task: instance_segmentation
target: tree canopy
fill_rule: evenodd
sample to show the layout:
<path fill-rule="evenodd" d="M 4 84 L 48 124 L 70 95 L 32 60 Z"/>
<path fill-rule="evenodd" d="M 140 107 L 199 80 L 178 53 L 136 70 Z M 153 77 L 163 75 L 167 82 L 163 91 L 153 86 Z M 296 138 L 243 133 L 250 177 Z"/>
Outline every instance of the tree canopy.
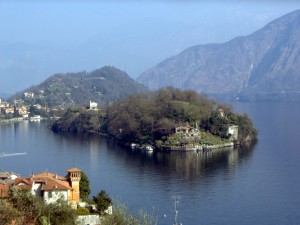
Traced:
<path fill-rule="evenodd" d="M 152 92 L 133 95 L 112 103 L 108 105 L 106 109 L 102 109 L 102 112 L 94 112 L 78 109 L 69 109 L 62 118 L 54 123 L 52 129 L 56 131 L 87 132 L 99 132 L 107 134 L 120 141 L 144 143 L 153 144 L 160 140 L 164 139 L 173 133 L 176 127 L 185 124 L 209 133 L 220 139 L 227 139 L 231 136 L 227 133 L 229 125 L 237 125 L 239 130 L 238 137 L 239 142 L 256 138 L 257 132 L 248 116 L 234 113 L 231 106 L 223 104 L 190 90 L 181 90 L 169 87 Z"/>
<path fill-rule="evenodd" d="M 112 200 L 108 194 L 103 190 L 100 191 L 102 192 L 100 192 L 95 196 L 93 196 L 93 199 L 96 204 L 96 207 L 98 211 L 102 213 L 112 204 Z"/>
<path fill-rule="evenodd" d="M 107 115 L 107 132 L 118 139 L 124 139 L 133 141 L 137 141 L 141 139 L 152 140 L 168 133 L 174 128 L 176 124 L 186 123 L 195 124 L 209 117 L 216 103 L 215 101 L 210 100 L 205 96 L 200 95 L 193 91 L 181 91 L 181 90 L 169 87 L 149 94 L 143 94 L 131 96 L 123 100 L 116 102 L 108 108 Z"/>
<path fill-rule="evenodd" d="M 47 225 L 51 224 L 62 225 L 76 225 L 76 217 L 75 212 L 71 208 L 66 201 L 59 200 L 55 203 L 47 204 L 40 197 L 32 195 L 28 189 L 22 189 L 15 188 L 11 190 L 10 199 L 4 200 L 0 199 L 0 225 L 18 224 Z"/>
<path fill-rule="evenodd" d="M 257 133 L 253 126 L 252 122 L 247 115 L 241 115 L 234 113 L 229 105 L 222 104 L 208 98 L 193 91 L 189 90 L 184 91 L 169 87 L 151 93 L 136 95 L 128 97 L 111 105 L 107 111 L 107 132 L 117 139 L 122 140 L 141 142 L 146 142 L 150 143 L 167 135 L 171 134 L 175 127 L 186 123 L 191 126 L 199 128 L 209 132 L 221 138 L 228 138 L 227 130 L 230 124 L 234 124 L 239 126 L 239 140 L 243 141 L 246 137 L 255 138 Z M 222 110 L 223 114 L 221 115 L 219 110 Z"/>
<path fill-rule="evenodd" d="M 84 172 L 81 172 L 81 178 L 79 183 L 80 189 L 80 197 L 84 202 L 87 198 L 88 200 L 88 197 L 91 191 L 90 188 L 90 183 L 89 179 Z"/>

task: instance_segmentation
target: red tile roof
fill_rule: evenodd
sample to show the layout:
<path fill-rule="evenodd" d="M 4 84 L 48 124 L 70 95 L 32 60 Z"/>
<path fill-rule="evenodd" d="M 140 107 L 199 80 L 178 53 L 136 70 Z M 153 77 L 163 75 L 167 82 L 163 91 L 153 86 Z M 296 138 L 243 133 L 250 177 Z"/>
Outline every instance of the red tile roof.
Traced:
<path fill-rule="evenodd" d="M 73 190 L 73 189 L 65 178 L 61 176 L 57 176 L 56 174 L 46 172 L 41 174 L 33 175 L 32 177 L 22 178 L 17 178 L 14 183 L 14 185 L 16 185 L 21 188 L 26 188 L 24 187 L 31 188 L 33 184 L 34 183 L 41 183 L 42 187 L 41 186 L 41 190 L 45 191 L 58 190 Z"/>
<path fill-rule="evenodd" d="M 41 183 L 41 190 L 45 191 L 64 190 L 73 190 L 66 178 L 53 173 L 45 172 L 44 172 L 40 174 L 34 174 L 30 177 L 22 178 L 16 178 L 14 182 L 14 185 L 18 186 L 20 188 L 29 188 L 31 189 L 33 184 L 36 183 Z M 72 168 L 67 171 L 69 172 L 81 172 L 81 170 L 77 168 Z"/>
<path fill-rule="evenodd" d="M 33 177 L 36 178 L 40 177 L 44 178 L 46 177 L 51 179 L 66 180 L 66 178 L 62 176 L 60 176 L 56 174 L 47 172 L 44 172 L 40 174 L 33 174 L 32 178 Z"/>
<path fill-rule="evenodd" d="M 60 190 L 73 190 L 72 188 L 67 181 L 63 181 L 55 179 L 50 179 L 52 178 L 43 177 L 45 178 L 37 178 L 39 179 L 34 178 L 34 181 L 37 183 L 42 183 L 42 185 L 41 190 L 45 191 Z"/>
<path fill-rule="evenodd" d="M 32 182 L 30 178 L 16 178 L 14 182 L 14 185 L 24 185 L 31 186 L 32 184 Z"/>

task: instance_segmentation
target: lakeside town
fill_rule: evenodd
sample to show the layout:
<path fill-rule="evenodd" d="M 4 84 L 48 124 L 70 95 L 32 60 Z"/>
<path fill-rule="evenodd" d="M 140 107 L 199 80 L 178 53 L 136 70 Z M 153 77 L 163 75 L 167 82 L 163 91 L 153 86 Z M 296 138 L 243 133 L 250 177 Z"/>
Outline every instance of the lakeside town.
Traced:
<path fill-rule="evenodd" d="M 33 92 L 24 92 L 23 97 L 22 99 L 17 99 L 12 102 L 14 103 L 10 103 L 0 98 L 0 118 L 3 119 L 9 120 L 10 119 L 20 119 L 18 120 L 25 119 L 32 119 L 30 120 L 40 119 L 41 115 L 35 115 L 34 111 L 40 111 L 49 112 L 49 110 L 47 106 L 43 106 L 40 104 L 32 104 L 34 105 L 27 104 L 26 100 L 32 99 L 35 96 Z M 40 97 L 42 97 L 42 90 L 41 93 L 40 91 L 41 95 Z"/>
<path fill-rule="evenodd" d="M 16 99 L 12 101 L 14 102 L 9 102 L 5 100 L 0 98 L 0 122 L 6 122 L 24 120 L 36 121 L 47 118 L 54 119 L 59 118 L 67 107 L 62 106 L 54 107 L 48 107 L 46 102 L 42 100 L 45 98 L 45 94 L 43 90 L 39 90 L 37 95 L 33 92 L 25 92 L 22 94 L 22 98 Z M 86 106 L 87 109 L 94 110 L 98 110 L 98 103 L 90 101 L 89 105 Z M 36 102 L 41 102 L 40 104 Z"/>

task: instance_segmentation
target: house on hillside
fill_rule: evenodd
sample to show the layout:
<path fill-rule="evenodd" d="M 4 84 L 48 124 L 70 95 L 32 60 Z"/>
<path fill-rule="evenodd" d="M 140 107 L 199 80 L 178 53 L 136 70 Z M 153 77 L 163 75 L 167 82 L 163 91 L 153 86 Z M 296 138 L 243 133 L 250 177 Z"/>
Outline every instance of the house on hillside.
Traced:
<path fill-rule="evenodd" d="M 77 204 L 79 203 L 80 199 L 80 193 L 79 184 L 81 177 L 81 170 L 77 168 L 72 168 L 67 171 L 68 173 L 66 178 L 53 173 L 46 172 L 39 174 L 34 174 L 30 177 L 22 178 L 16 178 L 13 184 L 14 187 L 21 188 L 26 188 L 30 190 L 33 195 L 39 196 L 43 198 L 46 203 L 55 203 L 58 199 L 62 199 L 66 201 L 70 204 L 72 208 L 77 208 Z"/>
<path fill-rule="evenodd" d="M 199 136 L 200 136 L 200 132 L 199 129 L 192 127 L 188 124 L 183 124 L 185 125 L 182 125 L 175 127 L 175 134 L 182 134 L 188 137 Z"/>
<path fill-rule="evenodd" d="M 28 110 L 26 106 L 22 106 L 17 108 L 16 109 L 16 110 L 20 116 L 22 116 L 24 118 L 28 118 L 28 114 L 29 114 Z"/>
<path fill-rule="evenodd" d="M 90 101 L 89 105 L 89 109 L 92 110 L 98 110 L 98 107 L 97 109 L 98 105 L 96 102 L 94 102 Z"/>
<path fill-rule="evenodd" d="M 1 109 L 1 113 L 5 115 L 10 114 L 14 114 L 15 110 L 15 108 L 13 107 L 2 107 Z"/>
<path fill-rule="evenodd" d="M 26 92 L 22 95 L 26 98 L 34 98 L 34 93 L 32 92 Z"/>
<path fill-rule="evenodd" d="M 0 103 L 0 108 L 2 108 L 9 107 L 9 103 L 7 102 L 5 102 L 1 100 Z"/>

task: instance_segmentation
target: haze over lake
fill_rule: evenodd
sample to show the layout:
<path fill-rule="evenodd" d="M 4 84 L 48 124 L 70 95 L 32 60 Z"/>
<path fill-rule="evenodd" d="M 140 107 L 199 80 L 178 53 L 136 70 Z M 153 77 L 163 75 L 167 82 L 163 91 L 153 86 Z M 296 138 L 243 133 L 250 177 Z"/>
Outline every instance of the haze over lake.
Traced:
<path fill-rule="evenodd" d="M 236 1 L 232 0 L 224 1 L 103 1 L 34 1 L 5 1 L 0 1 L 0 63 L 0 97 L 5 96 L 1 93 L 13 93 L 38 84 L 53 74 L 69 72 L 91 71 L 107 65 L 116 67 L 125 71 L 134 78 L 163 60 L 179 53 L 185 49 L 194 45 L 226 42 L 235 37 L 248 35 L 264 26 L 269 22 L 287 13 L 300 9 L 300 3 L 296 1 Z"/>
<path fill-rule="evenodd" d="M 285 19 L 266 30 L 261 29 L 270 22 L 288 13 L 300 9 L 300 2 L 294 1 L 200 1 L 85 1 L 0 1 L 0 98 L 7 98 L 18 91 L 22 97 L 26 88 L 37 85 L 54 74 L 67 73 L 71 76 L 78 72 L 85 75 L 104 66 L 112 66 L 124 71 L 134 80 L 153 67 L 159 84 L 152 89 L 170 85 L 188 89 L 187 82 L 195 86 L 195 90 L 209 94 L 206 89 L 211 84 L 224 97 L 222 92 L 232 85 L 239 94 L 243 87 L 257 87 L 257 82 L 267 74 L 270 75 L 264 80 L 263 93 L 268 96 L 259 100 L 272 99 L 276 101 L 280 99 L 270 88 L 272 84 L 267 78 L 279 77 L 273 85 L 278 93 L 284 95 L 284 100 L 293 100 L 287 92 L 292 92 L 299 96 L 299 61 L 300 14 L 289 22 Z M 175 212 L 174 205 L 175 197 L 178 196 L 178 223 L 185 225 L 211 224 L 234 225 L 246 224 L 299 225 L 300 221 L 300 115 L 300 102 L 278 103 L 259 102 L 255 103 L 234 103 L 234 111 L 248 113 L 259 133 L 257 142 L 233 149 L 225 149 L 208 152 L 159 152 L 149 153 L 124 149 L 111 140 L 95 135 L 81 135 L 57 134 L 52 132 L 47 121 L 34 122 L 26 121 L 15 123 L 0 124 L 0 171 L 12 171 L 24 176 L 47 171 L 64 176 L 68 168 L 77 167 L 83 170 L 89 178 L 92 192 L 90 198 L 104 189 L 114 199 L 127 203 L 131 210 L 136 211 L 142 208 L 158 217 L 158 225 L 173 225 Z M 119 91 L 125 87 L 120 78 L 116 78 L 105 92 L 98 91 L 92 80 L 89 88 L 84 86 L 82 90 L 95 90 L 82 102 L 75 102 L 80 105 L 88 104 L 95 95 L 101 96 L 115 89 Z M 70 82 L 71 86 L 61 90 L 61 95 L 53 88 L 54 97 L 63 96 L 61 106 L 66 102 L 65 97 L 74 103 L 70 90 L 75 90 L 75 98 L 84 97 L 83 92 L 76 91 L 79 85 Z M 163 83 L 162 74 L 154 65 L 169 65 L 165 71 L 166 79 L 175 83 Z M 250 45 L 248 36 L 257 30 L 264 31 Z M 170 59 L 188 48 L 194 53 Z M 208 72 L 202 71 L 201 59 L 207 60 Z M 202 51 L 192 50 L 196 45 L 209 46 Z M 228 78 L 244 78 L 237 85 Z M 45 93 L 48 85 L 33 94 Z M 182 81 L 182 75 L 188 75 L 187 70 L 193 75 Z M 215 57 L 211 60 L 208 49 L 212 49 Z M 234 94 L 232 99 L 248 100 Z M 251 70 L 256 71 L 254 79 L 250 80 Z M 133 84 L 129 82 L 129 89 L 138 90 Z M 150 73 L 149 84 L 153 83 L 154 76 Z M 251 94 L 259 94 L 257 89 L 251 89 Z M 237 70 L 243 60 L 245 66 Z M 100 73 L 97 80 L 105 79 Z M 180 67 L 171 66 L 177 61 Z M 106 102 L 112 102 L 117 98 L 111 98 Z M 116 93 L 120 98 L 126 95 Z M 218 77 L 222 81 L 217 86 Z M 41 100 L 47 97 L 41 94 Z M 230 54 L 236 49 L 237 54 Z M 204 89 L 199 87 L 204 82 Z M 113 77 L 110 71 L 107 76 Z M 216 64 L 225 61 L 222 65 Z"/>
<path fill-rule="evenodd" d="M 130 208 L 134 210 L 142 208 L 157 215 L 159 220 L 158 224 L 165 225 L 172 224 L 174 217 L 174 196 L 179 195 L 180 199 L 178 206 L 179 212 L 177 221 L 186 225 L 195 224 L 300 224 L 300 178 L 298 173 L 300 169 L 299 135 L 300 131 L 299 122 L 300 105 L 293 103 L 236 103 L 233 108 L 240 112 L 247 112 L 253 120 L 256 127 L 259 131 L 258 142 L 254 145 L 238 149 L 217 151 L 204 154 L 198 153 L 154 153 L 149 155 L 145 153 L 129 151 L 104 138 L 97 136 L 79 136 L 55 134 L 48 128 L 46 122 L 32 122 L 28 121 L 11 124 L 4 124 L 0 126 L 0 136 L 1 152 L 11 153 L 16 152 L 27 152 L 27 155 L 11 157 L 0 157 L 0 169 L 17 172 L 24 176 L 29 176 L 33 172 L 39 173 L 43 171 L 56 172 L 61 175 L 65 175 L 67 169 L 74 166 L 81 168 L 87 174 L 91 181 L 92 196 L 104 189 L 115 199 L 119 199 L 127 203 Z"/>

